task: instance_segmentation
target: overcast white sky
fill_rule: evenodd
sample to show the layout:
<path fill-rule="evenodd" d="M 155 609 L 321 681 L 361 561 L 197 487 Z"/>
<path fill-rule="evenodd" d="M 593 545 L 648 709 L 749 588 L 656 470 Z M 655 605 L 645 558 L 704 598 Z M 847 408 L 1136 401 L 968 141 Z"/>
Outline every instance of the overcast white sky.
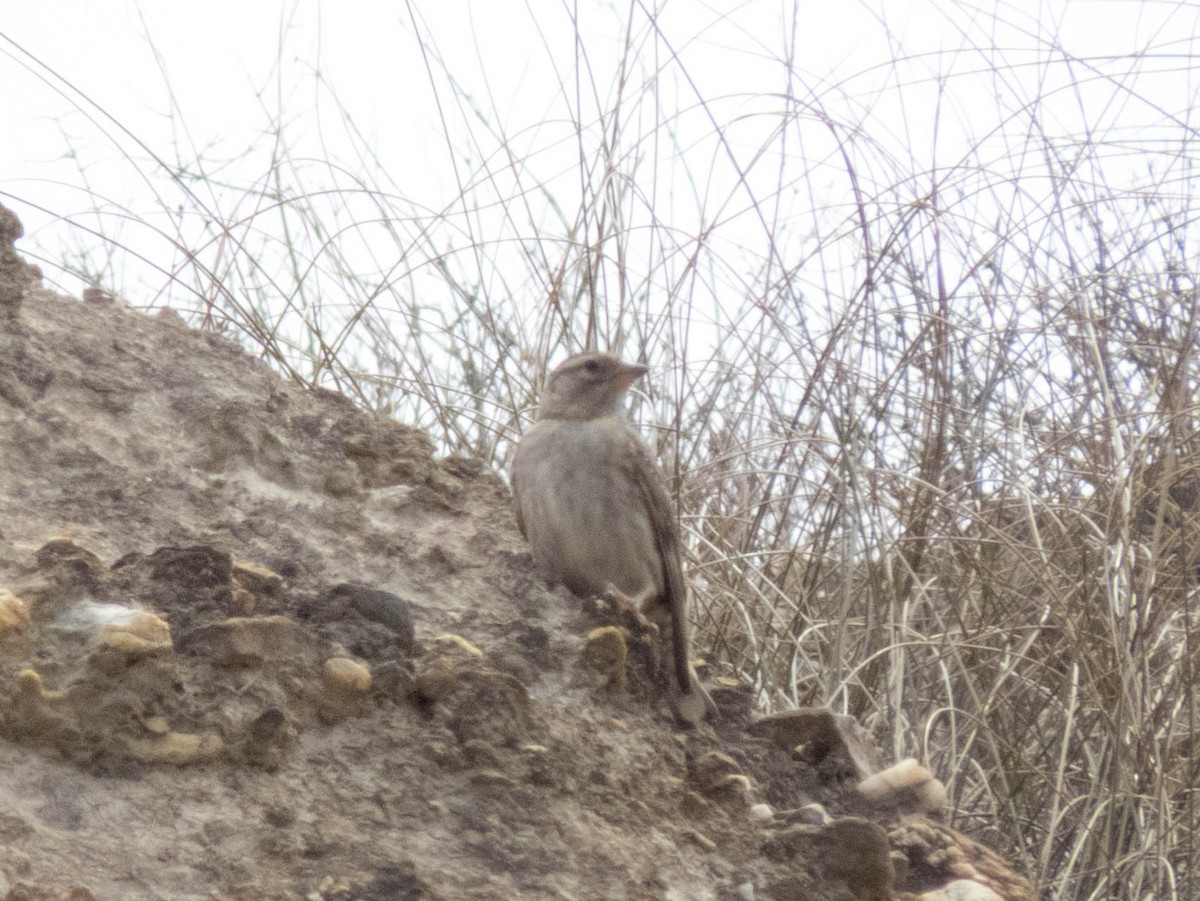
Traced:
<path fill-rule="evenodd" d="M 346 117 L 352 120 L 408 202 L 436 210 L 453 202 L 459 184 L 489 155 L 516 152 L 539 183 L 574 177 L 569 109 L 599 110 L 613 103 L 622 27 L 632 20 L 640 89 L 660 91 L 683 111 L 673 126 L 680 154 L 695 153 L 688 169 L 707 179 L 708 215 L 739 205 L 719 157 L 724 151 L 753 160 L 771 129 L 782 93 L 807 97 L 838 122 L 862 121 L 880 158 L 913 158 L 921 168 L 960 161 L 963 152 L 1012 154 L 1008 122 L 1030 98 L 1039 98 L 1041 127 L 1077 134 L 1097 126 L 1109 137 L 1152 140 L 1164 117 L 1189 116 L 1200 80 L 1193 65 L 1200 7 L 1193 3 L 1092 0 L 953 3 L 948 0 L 748 0 L 744 2 L 665 1 L 655 6 L 554 0 L 324 3 L 214 0 L 198 7 L 160 0 L 49 0 L 8 5 L 0 29 L 0 200 L 16 209 L 43 257 L 70 252 L 71 233 L 56 226 L 56 216 L 77 216 L 101 197 L 150 216 L 162 202 L 127 156 L 183 160 L 238 161 L 210 173 L 217 182 L 255 179 L 270 145 L 263 135 L 273 117 L 286 120 L 292 153 L 344 160 Z M 788 151 L 818 159 L 829 152 L 818 123 Z M 823 190 L 818 164 L 807 172 L 809 192 Z M 728 152 L 709 141 L 718 128 L 730 142 Z M 81 286 L 61 273 L 54 278 L 71 291 Z M 1086 97 L 1066 73 L 1095 89 Z M 1156 104 L 1129 101 L 1130 89 Z M 652 39 L 645 24 L 653 15 L 658 23 Z M 684 227 L 700 214 L 679 212 Z"/>

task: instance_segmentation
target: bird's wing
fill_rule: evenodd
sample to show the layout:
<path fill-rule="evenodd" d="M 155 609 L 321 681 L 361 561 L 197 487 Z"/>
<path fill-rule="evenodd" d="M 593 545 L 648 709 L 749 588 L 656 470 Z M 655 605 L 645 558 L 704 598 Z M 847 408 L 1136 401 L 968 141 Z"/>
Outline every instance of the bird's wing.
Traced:
<path fill-rule="evenodd" d="M 519 474 L 521 469 L 522 453 L 522 448 L 519 441 L 514 454 L 510 478 L 517 524 L 521 534 L 528 541 L 528 536 L 523 516 L 519 483 Z"/>
<path fill-rule="evenodd" d="M 690 691 L 691 681 L 686 622 L 686 605 L 687 597 L 681 559 L 681 543 L 675 514 L 657 466 L 645 444 L 631 430 L 629 452 L 621 455 L 621 459 L 629 461 L 625 466 L 625 474 L 637 488 L 654 530 L 654 539 L 662 570 L 663 582 L 663 602 L 667 605 L 671 620 L 673 663 L 680 690 L 684 695 Z"/>

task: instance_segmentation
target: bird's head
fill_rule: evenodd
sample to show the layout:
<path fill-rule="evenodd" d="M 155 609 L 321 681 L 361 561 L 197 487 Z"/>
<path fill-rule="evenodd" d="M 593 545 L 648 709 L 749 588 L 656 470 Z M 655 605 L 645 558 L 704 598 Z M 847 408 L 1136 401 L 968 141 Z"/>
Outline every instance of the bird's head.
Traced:
<path fill-rule="evenodd" d="M 601 352 L 586 352 L 569 358 L 553 370 L 547 382 L 539 411 L 539 418 L 586 420 L 619 413 L 624 396 L 630 385 L 649 370 L 646 365 L 625 363 L 612 354 Z"/>

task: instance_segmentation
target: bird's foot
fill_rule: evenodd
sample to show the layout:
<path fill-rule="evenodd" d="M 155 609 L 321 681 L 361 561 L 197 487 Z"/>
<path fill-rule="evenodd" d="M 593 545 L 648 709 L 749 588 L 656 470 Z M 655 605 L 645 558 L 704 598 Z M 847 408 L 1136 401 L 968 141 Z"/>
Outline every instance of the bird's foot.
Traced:
<path fill-rule="evenodd" d="M 611 584 L 597 599 L 602 616 L 609 618 L 616 624 L 624 628 L 635 638 L 645 635 L 655 635 L 658 631 L 657 627 L 641 613 L 637 602 Z"/>

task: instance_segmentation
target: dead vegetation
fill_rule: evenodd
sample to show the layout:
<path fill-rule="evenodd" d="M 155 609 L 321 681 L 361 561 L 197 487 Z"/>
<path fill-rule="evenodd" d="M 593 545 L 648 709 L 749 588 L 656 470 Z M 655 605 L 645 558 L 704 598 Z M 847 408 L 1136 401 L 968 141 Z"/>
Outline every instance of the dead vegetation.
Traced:
<path fill-rule="evenodd" d="M 696 89 L 694 59 L 637 4 L 621 23 L 614 69 L 582 43 L 564 63 L 555 123 L 543 139 L 568 141 L 576 156 L 570 184 L 545 176 L 499 110 L 480 105 L 431 54 L 428 87 L 454 99 L 445 134 L 472 163 L 458 172 L 457 193 L 435 212 L 406 203 L 406 173 L 389 172 L 355 132 L 342 168 L 290 153 L 282 110 L 270 124 L 272 158 L 242 160 L 255 175 L 227 188 L 210 181 L 211 161 L 162 147 L 152 159 L 110 128 L 111 137 L 183 217 L 142 219 L 138 231 L 110 231 L 111 249 L 163 261 L 153 290 L 109 278 L 92 256 L 64 266 L 137 303 L 169 304 L 203 325 L 232 335 L 290 376 L 430 430 L 439 449 L 473 455 L 502 472 L 546 364 L 596 340 L 651 364 L 655 375 L 634 410 L 646 427 L 661 426 L 658 451 L 672 478 L 688 543 L 698 645 L 752 686 L 763 709 L 822 703 L 860 718 L 897 759 L 918 756 L 946 783 L 958 821 L 1032 866 L 1050 899 L 1190 898 L 1196 896 L 1196 658 L 1198 314 L 1194 236 L 1193 114 L 1125 75 L 1175 79 L 1192 64 L 1163 38 L 1133 55 L 1074 60 L 1050 33 L 1024 33 L 1037 84 L 1016 77 L 1027 57 L 997 55 L 1019 23 L 993 20 L 991 35 L 972 30 L 964 53 L 893 59 L 894 92 L 878 97 L 855 80 L 812 88 L 792 76 L 786 46 L 767 113 L 746 117 L 728 96 L 647 90 L 668 75 Z M 883 113 L 864 112 L 863 95 L 880 111 L 928 82 L 915 63 L 934 65 L 945 98 L 983 88 L 996 101 L 940 156 L 915 137 L 897 148 Z M 685 132 L 715 168 L 706 193 L 672 141 Z M 433 37 L 413 21 L 413 46 L 433 47 Z M 531 196 L 552 197 L 544 215 Z"/>

